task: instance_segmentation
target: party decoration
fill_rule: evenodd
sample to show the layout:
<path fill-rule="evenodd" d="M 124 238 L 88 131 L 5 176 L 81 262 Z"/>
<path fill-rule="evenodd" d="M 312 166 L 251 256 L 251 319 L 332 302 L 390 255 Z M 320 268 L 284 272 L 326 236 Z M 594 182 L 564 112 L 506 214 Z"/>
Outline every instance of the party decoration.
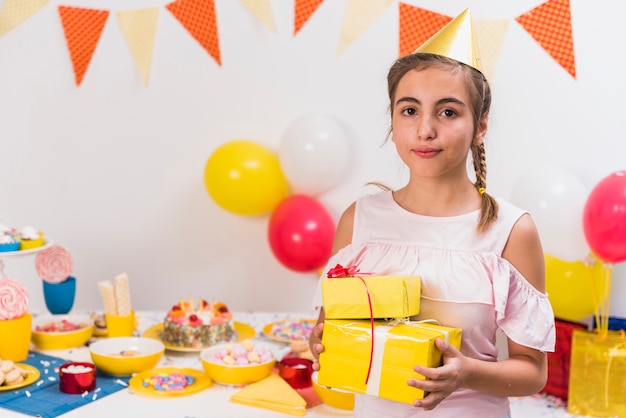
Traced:
<path fill-rule="evenodd" d="M 71 274 L 73 270 L 73 259 L 71 254 L 65 247 L 55 244 L 37 253 L 35 260 L 35 267 L 38 274 L 42 280 L 51 283 L 59 283 L 65 281 Z"/>
<path fill-rule="evenodd" d="M 583 209 L 587 198 L 587 189 L 573 174 L 562 168 L 555 166 L 536 166 L 521 175 L 514 185 L 511 202 L 520 207 L 528 210 L 536 224 L 542 243 L 544 251 L 554 256 L 567 261 L 583 260 L 589 255 L 590 250 L 584 235 L 582 224 Z"/>
<path fill-rule="evenodd" d="M 77 87 L 81 84 L 101 35 L 109 15 L 110 11 L 75 7 L 59 6 L 58 8 L 75 74 L 75 80 Z"/>
<path fill-rule="evenodd" d="M 323 115 L 307 115 L 296 119 L 289 124 L 282 137 L 279 146 L 279 159 L 281 167 L 295 193 L 305 194 L 311 196 L 315 196 L 326 190 L 336 183 L 345 172 L 349 162 L 349 145 L 346 133 L 340 124 L 333 118 Z"/>
<path fill-rule="evenodd" d="M 185 28 L 215 60 L 221 66 L 221 59 L 218 30 L 214 0 L 177 0 L 170 3 L 165 6 Z"/>
<path fill-rule="evenodd" d="M 2 36 L 9 31 L 22 23 L 49 3 L 49 0 L 5 0 L 0 12 L 0 36 Z"/>
<path fill-rule="evenodd" d="M 271 31 L 275 30 L 272 16 L 271 7 L 269 0 L 240 0 L 243 5 L 261 22 Z"/>
<path fill-rule="evenodd" d="M 579 321 L 597 313 L 600 306 L 608 300 L 610 287 L 607 282 L 610 278 L 610 267 L 606 266 L 601 260 L 590 260 L 570 262 L 562 260 L 550 254 L 544 253 L 546 276 L 546 290 L 556 317 L 570 321 Z"/>
<path fill-rule="evenodd" d="M 117 12 L 116 14 L 119 25 L 123 32 L 134 58 L 143 84 L 146 86 L 151 65 L 156 33 L 156 27 L 159 11 L 157 7 Z"/>
<path fill-rule="evenodd" d="M 344 20 L 342 26 L 338 55 L 340 54 L 366 30 L 384 11 L 387 7 L 393 3 L 393 0 L 372 0 L 365 2 L 361 0 L 348 0 Z"/>
<path fill-rule="evenodd" d="M 204 173 L 204 180 L 206 188 L 211 198 L 224 209 L 233 213 L 241 215 L 259 215 L 271 212 L 288 194 L 289 186 L 275 154 L 263 146 L 252 141 L 246 140 L 235 140 L 222 145 L 216 149 L 206 162 Z"/>
<path fill-rule="evenodd" d="M 313 198 L 303 195 L 292 195 L 281 202 L 273 212 L 270 218 L 268 229 L 268 238 L 272 252 L 275 256 L 285 267 L 298 272 L 310 272 L 315 271 L 325 265 L 331 255 L 335 228 L 333 219 L 323 206 Z"/>
<path fill-rule="evenodd" d="M 617 171 L 605 177 L 594 187 L 588 197 L 584 207 L 583 218 L 584 233 L 587 241 L 593 252 L 597 257 L 608 263 L 618 263 L 626 260 L 626 171 Z"/>
<path fill-rule="evenodd" d="M 399 55 L 403 56 L 411 53 L 426 41 L 439 30 L 451 21 L 451 17 L 400 2 L 399 5 Z"/>
<path fill-rule="evenodd" d="M 549 0 L 515 19 L 542 47 L 547 53 L 551 56 L 574 78 L 576 78 L 576 71 L 572 32 L 571 13 L 569 0 Z"/>
<path fill-rule="evenodd" d="M 24 285 L 17 280 L 7 277 L 0 277 L 0 321 L 16 319 L 27 313 L 29 302 L 29 296 L 28 291 Z"/>
<path fill-rule="evenodd" d="M 488 20 L 475 20 L 475 33 L 480 50 L 480 57 L 482 68 L 482 72 L 489 81 L 494 74 L 497 61 L 500 55 L 501 48 L 504 41 L 509 22 L 507 19 L 492 19 Z"/>
<path fill-rule="evenodd" d="M 474 32 L 474 28 L 469 8 L 466 9 L 415 50 L 416 53 L 429 53 L 444 56 L 455 60 L 482 71 L 482 66 Z"/>
<path fill-rule="evenodd" d="M 294 36 L 297 35 L 305 23 L 306 23 L 321 4 L 324 0 L 295 0 L 294 23 Z"/>

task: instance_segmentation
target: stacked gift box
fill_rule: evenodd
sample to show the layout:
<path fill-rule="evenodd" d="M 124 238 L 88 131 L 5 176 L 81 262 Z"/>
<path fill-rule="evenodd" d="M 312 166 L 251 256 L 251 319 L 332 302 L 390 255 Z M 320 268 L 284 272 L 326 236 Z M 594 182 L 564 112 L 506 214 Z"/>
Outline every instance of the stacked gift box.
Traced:
<path fill-rule="evenodd" d="M 319 358 L 320 366 L 318 381 L 321 385 L 362 394 L 367 394 L 410 404 L 426 395 L 420 390 L 406 384 L 408 378 L 425 379 L 412 369 L 416 365 L 435 367 L 442 365 L 442 354 L 435 346 L 435 339 L 444 339 L 459 349 L 461 340 L 461 329 L 442 326 L 432 321 L 412 321 L 408 319 L 420 313 L 420 278 L 416 276 L 387 276 L 361 275 L 357 273 L 349 277 L 334 277 L 322 281 L 322 296 L 325 313 L 324 331 L 322 338 L 324 349 Z"/>

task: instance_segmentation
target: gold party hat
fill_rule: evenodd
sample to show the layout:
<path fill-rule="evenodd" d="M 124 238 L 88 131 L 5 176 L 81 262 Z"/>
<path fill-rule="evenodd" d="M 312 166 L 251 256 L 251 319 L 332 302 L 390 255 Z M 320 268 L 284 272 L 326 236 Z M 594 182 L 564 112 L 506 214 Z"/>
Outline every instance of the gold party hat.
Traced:
<path fill-rule="evenodd" d="M 448 57 L 472 67 L 482 72 L 481 63 L 475 37 L 469 7 L 447 24 L 412 53 L 429 53 Z"/>

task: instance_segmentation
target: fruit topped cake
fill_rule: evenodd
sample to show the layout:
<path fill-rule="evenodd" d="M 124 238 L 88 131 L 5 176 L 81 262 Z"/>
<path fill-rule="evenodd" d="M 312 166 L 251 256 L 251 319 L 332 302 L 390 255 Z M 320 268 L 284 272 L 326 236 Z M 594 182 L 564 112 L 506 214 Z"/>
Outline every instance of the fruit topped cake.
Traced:
<path fill-rule="evenodd" d="M 231 341 L 234 336 L 234 322 L 232 318 L 232 314 L 223 302 L 210 302 L 200 299 L 195 307 L 192 298 L 188 301 L 181 300 L 168 311 L 164 321 L 163 331 L 161 337 L 164 343 L 178 347 L 200 349 L 220 343 Z"/>

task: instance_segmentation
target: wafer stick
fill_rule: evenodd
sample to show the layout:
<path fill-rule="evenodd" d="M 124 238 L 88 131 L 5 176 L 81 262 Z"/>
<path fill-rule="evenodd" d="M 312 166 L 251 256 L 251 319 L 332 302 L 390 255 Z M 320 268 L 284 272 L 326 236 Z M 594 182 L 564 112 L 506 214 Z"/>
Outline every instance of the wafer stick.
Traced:
<path fill-rule="evenodd" d="M 117 309 L 117 314 L 121 316 L 126 316 L 131 314 L 131 303 L 129 283 L 128 276 L 126 273 L 122 273 L 114 278 L 114 286 Z"/>
<path fill-rule="evenodd" d="M 102 297 L 105 311 L 106 314 L 113 315 L 117 315 L 117 309 L 114 290 L 113 284 L 109 279 L 104 281 L 98 282 L 98 287 Z"/>

